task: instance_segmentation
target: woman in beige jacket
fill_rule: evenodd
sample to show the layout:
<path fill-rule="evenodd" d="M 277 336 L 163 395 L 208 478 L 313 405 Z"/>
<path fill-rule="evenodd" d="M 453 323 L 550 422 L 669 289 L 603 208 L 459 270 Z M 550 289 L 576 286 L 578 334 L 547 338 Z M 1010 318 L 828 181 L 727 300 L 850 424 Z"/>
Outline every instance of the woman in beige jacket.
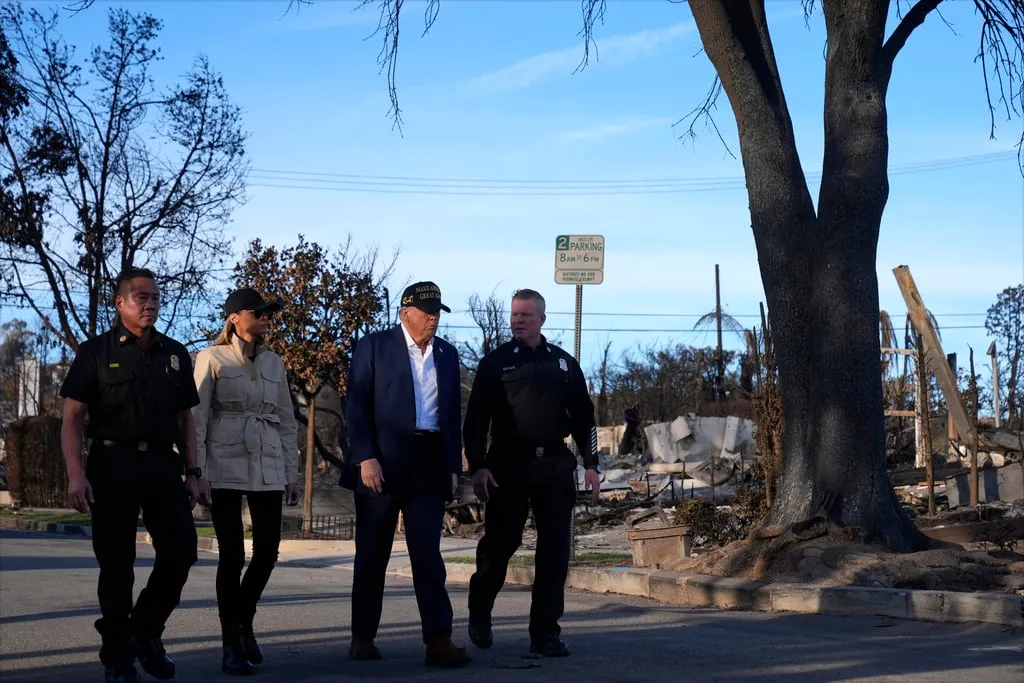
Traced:
<path fill-rule="evenodd" d="M 216 589 L 223 639 L 222 671 L 232 675 L 254 674 L 254 665 L 261 663 L 264 657 L 253 633 L 253 620 L 258 602 L 276 563 L 281 536 L 282 496 L 289 505 L 296 503 L 298 475 L 298 454 L 293 406 L 283 363 L 278 355 L 268 349 L 263 340 L 268 328 L 269 317 L 281 307 L 278 302 L 267 302 L 254 289 L 246 288 L 231 293 L 224 304 L 225 325 L 214 345 L 199 352 L 193 371 L 201 403 L 193 409 L 198 438 L 198 463 L 211 486 L 211 514 L 219 549 Z M 246 497 L 252 522 L 253 553 L 245 577 L 241 577 L 245 559 L 242 517 L 242 496 Z"/>

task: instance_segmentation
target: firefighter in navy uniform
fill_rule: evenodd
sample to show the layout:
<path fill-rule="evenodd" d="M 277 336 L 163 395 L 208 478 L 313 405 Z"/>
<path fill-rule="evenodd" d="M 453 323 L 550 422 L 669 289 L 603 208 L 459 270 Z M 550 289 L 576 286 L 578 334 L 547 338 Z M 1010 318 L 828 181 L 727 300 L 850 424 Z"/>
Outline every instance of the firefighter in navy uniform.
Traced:
<path fill-rule="evenodd" d="M 133 664 L 137 658 L 146 673 L 166 681 L 175 675 L 175 663 L 166 655 L 161 638 L 167 619 L 178 603 L 192 565 L 197 561 L 197 537 L 191 511 L 198 501 L 209 505 L 209 491 L 196 464 L 196 434 L 191 409 L 198 401 L 190 357 L 185 347 L 154 329 L 159 309 L 159 291 L 152 272 L 132 267 L 118 276 L 115 304 L 118 314 L 114 329 L 82 342 L 60 392 L 65 399 L 62 444 L 67 469 L 69 503 L 81 512 L 91 510 L 94 550 L 99 567 L 98 594 L 101 616 L 95 625 L 103 640 L 99 656 L 105 667 L 107 683 L 128 683 L 141 680 Z M 147 584 L 132 607 L 136 534 L 140 508 L 154 547 L 155 561 Z M 89 444 L 85 467 L 86 436 Z"/>
<path fill-rule="evenodd" d="M 540 332 L 545 319 L 545 300 L 534 290 L 518 290 L 511 299 L 511 325 L 513 338 L 480 361 L 471 392 L 464 424 L 464 445 L 477 497 L 486 502 L 484 533 L 476 551 L 476 571 L 471 579 L 469 593 L 469 637 L 477 647 L 488 648 L 492 646 L 491 611 L 506 576 L 508 562 L 519 547 L 530 508 L 538 530 L 529 629 L 531 653 L 554 658 L 570 654 L 560 635 L 559 620 L 564 612 L 564 589 L 571 549 L 571 528 L 576 498 L 576 459 L 564 442 L 571 433 L 586 467 L 585 482 L 596 500 L 599 492 L 594 411 L 583 373 L 575 359 L 559 347 L 549 344 Z"/>

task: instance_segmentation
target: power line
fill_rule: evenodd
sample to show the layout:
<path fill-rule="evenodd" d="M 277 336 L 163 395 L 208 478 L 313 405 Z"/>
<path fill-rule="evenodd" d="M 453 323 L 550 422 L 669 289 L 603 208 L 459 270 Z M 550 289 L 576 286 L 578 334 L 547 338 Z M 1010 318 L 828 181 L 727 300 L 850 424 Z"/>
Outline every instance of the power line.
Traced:
<path fill-rule="evenodd" d="M 630 312 L 597 312 L 585 311 L 586 316 L 633 317 L 656 317 L 679 318 L 700 318 L 714 316 L 713 312 L 707 312 L 699 314 L 693 313 L 652 313 Z M 952 317 L 982 317 L 988 314 L 984 312 L 978 313 L 932 313 L 931 315 L 937 318 Z M 728 314 L 723 310 L 723 317 L 760 319 L 760 314 Z M 575 312 L 567 311 L 561 311 L 557 312 L 547 311 L 546 316 L 575 316 Z M 470 313 L 470 310 L 457 310 L 453 309 L 453 313 Z"/>
<path fill-rule="evenodd" d="M 479 191 L 432 189 L 372 188 L 353 187 L 337 185 L 314 186 L 308 185 L 249 182 L 247 187 L 299 190 L 381 194 L 429 195 L 438 196 L 512 196 L 516 197 L 539 196 L 602 196 L 625 195 L 672 194 L 691 192 L 732 191 L 744 189 L 743 186 L 727 186 L 696 189 L 656 189 L 577 191 Z"/>
<path fill-rule="evenodd" d="M 686 313 L 670 312 L 666 313 L 650 312 L 597 311 L 585 311 L 584 316 L 631 318 L 629 317 L 652 318 L 701 318 L 708 317 L 711 313 Z M 970 317 L 985 317 L 987 312 L 967 313 L 957 312 L 959 313 L 931 313 L 934 318 Z M 723 316 L 739 319 L 760 319 L 760 314 L 727 314 L 723 312 Z M 575 312 L 569 311 L 546 311 L 547 316 L 575 316 Z M 453 309 L 449 315 L 469 315 L 474 312 L 470 309 Z M 14 303 L 12 307 L 28 310 L 30 305 Z M 56 311 L 53 306 L 40 306 L 44 310 Z M 28 290 L 39 293 L 49 293 L 49 290 Z M 77 293 L 84 296 L 85 293 Z"/>
<path fill-rule="evenodd" d="M 599 328 L 583 326 L 582 332 L 628 333 L 643 333 L 706 334 L 710 330 L 683 327 L 673 328 Z M 951 330 L 973 330 L 988 329 L 983 325 L 954 325 L 952 326 L 941 326 L 940 331 Z M 441 328 L 456 330 L 479 330 L 479 325 L 459 324 L 443 324 Z M 207 316 L 196 314 L 182 314 L 176 317 L 182 320 L 197 321 L 204 321 L 208 320 Z M 574 332 L 573 328 L 565 327 L 546 327 L 545 330 L 556 332 Z M 10 307 L 19 310 L 33 310 L 29 306 L 21 304 L 15 304 Z M 55 311 L 55 307 L 39 306 L 40 310 Z"/>
<path fill-rule="evenodd" d="M 741 176 L 697 177 L 681 178 L 613 179 L 608 180 L 590 179 L 562 180 L 554 179 L 445 178 L 412 176 L 390 176 L 260 169 L 254 169 L 252 174 L 274 174 L 317 177 L 383 181 L 406 181 L 422 183 L 490 184 L 560 185 L 611 184 L 619 185 L 633 183 L 637 184 L 694 183 L 702 184 L 708 182 L 745 182 L 745 178 Z M 988 163 L 1011 158 L 1017 153 L 1011 150 L 981 154 L 943 158 L 918 162 L 911 162 L 890 166 L 890 173 L 902 170 L 929 170 L 934 167 L 957 167 L 974 163 Z M 821 176 L 820 172 L 815 172 L 811 176 Z"/>
<path fill-rule="evenodd" d="M 536 196 L 656 194 L 746 190 L 745 176 L 626 179 L 516 179 L 401 176 L 266 169 L 252 169 L 249 177 L 257 182 L 249 182 L 250 187 L 386 194 L 423 194 L 473 196 Z M 890 176 L 896 176 L 951 169 L 1001 162 L 1015 157 L 1016 151 L 1004 151 L 891 165 L 888 172 Z M 807 179 L 821 178 L 821 171 L 805 172 Z"/>
<path fill-rule="evenodd" d="M 707 334 L 713 330 L 686 328 L 594 328 L 583 326 L 582 332 L 605 332 L 664 333 L 678 333 Z M 948 330 L 986 329 L 984 325 L 967 325 L 963 326 L 942 326 L 940 332 Z M 450 329 L 465 329 L 480 330 L 479 326 L 473 325 L 441 325 Z M 543 331 L 573 332 L 575 328 L 559 328 L 544 326 Z"/>
<path fill-rule="evenodd" d="M 585 311 L 585 315 L 590 316 L 613 317 L 630 317 L 701 318 L 711 316 L 711 312 L 697 313 L 666 312 L 599 311 Z M 936 313 L 932 312 L 931 315 L 937 318 L 966 317 L 982 317 L 987 316 L 987 312 L 962 312 Z M 723 317 L 759 319 L 761 314 L 731 314 L 723 311 Z M 52 294 L 52 289 L 39 287 L 27 287 L 24 291 L 35 294 Z M 574 311 L 546 311 L 547 316 L 576 316 Z M 473 314 L 472 309 L 461 309 L 453 308 L 450 315 L 461 314 Z M 78 296 L 87 296 L 88 292 L 81 290 L 74 290 L 69 293 Z M 48 310 L 57 310 L 51 307 L 43 307 Z M 226 295 L 226 291 L 218 294 Z M 20 293 L 13 296 L 21 297 Z"/>

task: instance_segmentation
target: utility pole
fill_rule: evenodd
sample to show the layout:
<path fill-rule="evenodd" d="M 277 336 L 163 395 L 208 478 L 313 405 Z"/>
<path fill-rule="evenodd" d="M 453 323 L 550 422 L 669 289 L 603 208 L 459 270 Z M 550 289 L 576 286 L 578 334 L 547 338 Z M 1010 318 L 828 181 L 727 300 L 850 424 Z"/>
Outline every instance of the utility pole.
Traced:
<path fill-rule="evenodd" d="M 715 400 L 719 402 L 724 400 L 724 392 L 723 388 L 724 374 L 723 341 L 722 316 L 720 297 L 720 287 L 719 264 L 715 264 L 715 285 L 717 342 L 716 372 L 715 383 Z"/>

